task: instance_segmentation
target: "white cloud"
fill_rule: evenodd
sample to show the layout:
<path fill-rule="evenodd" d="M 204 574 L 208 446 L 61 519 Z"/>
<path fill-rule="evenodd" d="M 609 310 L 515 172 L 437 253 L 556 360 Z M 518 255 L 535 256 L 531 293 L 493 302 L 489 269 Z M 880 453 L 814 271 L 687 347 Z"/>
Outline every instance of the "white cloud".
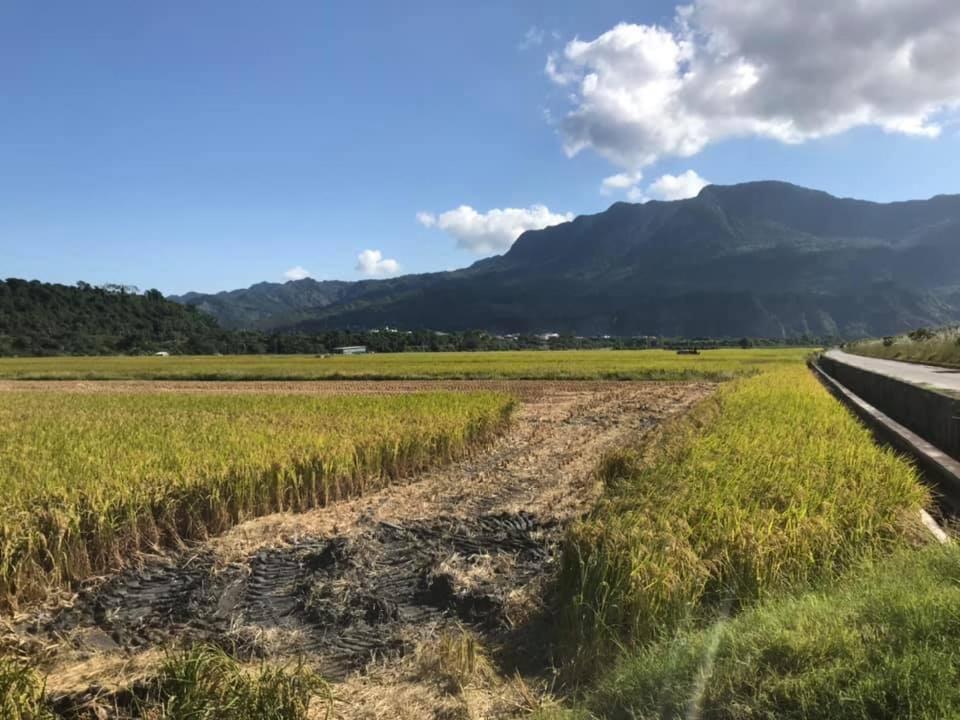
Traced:
<path fill-rule="evenodd" d="M 310 276 L 310 272 L 301 266 L 296 266 L 284 271 L 284 277 L 288 280 L 300 280 Z"/>
<path fill-rule="evenodd" d="M 382 277 L 394 275 L 400 271 L 400 264 L 394 259 L 384 258 L 380 250 L 365 249 L 357 257 L 357 261 L 356 270 L 369 277 Z"/>
<path fill-rule="evenodd" d="M 693 170 L 689 170 L 678 175 L 663 174 L 649 186 L 648 193 L 652 196 L 662 200 L 678 200 L 696 196 L 709 182 L 700 176 Z"/>
<path fill-rule="evenodd" d="M 604 178 L 601 184 L 601 193 L 608 194 L 614 191 L 621 190 L 627 190 L 632 188 L 639 183 L 643 176 L 641 171 L 627 173 L 620 173 Z"/>
<path fill-rule="evenodd" d="M 416 218 L 418 222 L 426 227 L 433 227 L 436 223 L 436 217 L 432 213 L 421 211 L 416 214 Z"/>
<path fill-rule="evenodd" d="M 710 143 L 737 136 L 760 136 L 791 144 L 838 133 L 860 126 L 876 126 L 888 132 L 933 137 L 939 134 L 944 114 L 960 108 L 960 3 L 955 0 L 748 0 L 697 0 L 679 9 L 672 27 L 620 24 L 591 41 L 573 39 L 560 54 L 549 55 L 545 71 L 554 83 L 570 88 L 572 106 L 558 125 L 568 155 L 590 148 L 631 172 L 666 156 L 692 157 Z"/>
<path fill-rule="evenodd" d="M 469 206 L 463 205 L 455 209 L 436 215 L 422 212 L 417 214 L 417 221 L 427 227 L 437 227 L 455 238 L 458 246 L 478 254 L 488 254 L 507 250 L 525 230 L 539 229 L 572 220 L 573 213 L 553 213 L 545 205 L 533 205 L 527 208 L 515 208 L 493 209 L 481 214 Z"/>
<path fill-rule="evenodd" d="M 534 25 L 527 30 L 522 41 L 518 46 L 520 50 L 524 50 L 541 45 L 545 41 L 546 34 L 544 30 L 538 26 Z"/>
<path fill-rule="evenodd" d="M 631 173 L 622 173 L 603 179 L 601 191 L 606 194 L 617 191 L 623 191 L 627 199 L 632 202 L 643 203 L 652 199 L 669 200 L 678 200 L 695 196 L 708 182 L 692 169 L 677 175 L 664 174 L 648 185 L 646 190 L 639 185 L 643 175 L 639 172 Z"/>

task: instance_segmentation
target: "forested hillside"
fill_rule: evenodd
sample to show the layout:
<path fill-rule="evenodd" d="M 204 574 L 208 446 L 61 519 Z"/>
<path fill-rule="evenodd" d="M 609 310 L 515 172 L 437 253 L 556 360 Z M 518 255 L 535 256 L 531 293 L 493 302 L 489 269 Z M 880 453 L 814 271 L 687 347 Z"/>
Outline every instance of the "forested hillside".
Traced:
<path fill-rule="evenodd" d="M 122 285 L 97 287 L 82 282 L 72 286 L 11 278 L 0 282 L 0 355 L 104 354 L 145 352 L 164 350 L 175 352 L 199 352 L 209 348 L 221 332 L 215 319 L 193 308 L 169 301 L 156 289 L 141 294 Z"/>
<path fill-rule="evenodd" d="M 185 306 L 166 299 L 155 289 L 141 294 L 136 289 L 120 286 L 95 287 L 83 282 L 70 286 L 17 279 L 0 280 L 0 356 L 105 355 L 109 354 L 138 355 L 164 351 L 174 354 L 324 354 L 344 345 L 365 345 L 372 352 L 449 351 L 610 348 L 633 349 L 652 347 L 694 346 L 699 347 L 765 345 L 764 339 L 724 338 L 576 337 L 570 333 L 546 337 L 530 334 L 504 337 L 477 330 L 447 333 L 424 329 L 405 331 L 385 328 L 368 330 L 331 329 L 310 332 L 243 330 L 231 330 L 220 328 L 214 318 L 193 306 Z M 804 337 L 795 340 L 802 344 L 819 344 L 820 338 Z"/>

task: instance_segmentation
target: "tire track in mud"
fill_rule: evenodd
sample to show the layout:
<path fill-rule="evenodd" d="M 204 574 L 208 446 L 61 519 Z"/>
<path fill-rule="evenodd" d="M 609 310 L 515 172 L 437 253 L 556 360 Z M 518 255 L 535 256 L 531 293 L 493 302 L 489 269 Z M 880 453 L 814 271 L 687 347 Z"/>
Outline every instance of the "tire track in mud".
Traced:
<path fill-rule="evenodd" d="M 48 690 L 68 707 L 98 693 L 135 684 L 137 676 L 124 677 L 115 669 L 177 641 L 215 642 L 242 659 L 301 657 L 331 678 L 355 677 L 373 658 L 396 659 L 445 627 L 464 624 L 490 640 L 501 638 L 535 596 L 554 565 L 564 524 L 589 509 L 600 492 L 592 472 L 604 451 L 642 435 L 712 392 L 710 383 L 615 383 L 583 385 L 544 383 L 521 404 L 508 434 L 472 456 L 371 494 L 298 515 L 279 514 L 253 519 L 183 553 L 145 559 L 142 564 L 99 582 L 80 593 L 73 604 L 20 626 L 22 630 L 56 648 L 45 669 L 49 671 Z"/>
<path fill-rule="evenodd" d="M 312 656 L 328 678 L 340 679 L 378 657 L 396 656 L 413 645 L 419 636 L 451 622 L 495 631 L 502 624 L 507 592 L 544 572 L 553 559 L 558 526 L 542 524 L 530 514 L 480 516 L 474 519 L 442 518 L 399 524 L 378 522 L 347 536 L 306 538 L 289 546 L 261 549 L 245 562 L 220 569 L 211 553 L 155 561 L 139 569 L 126 571 L 79 597 L 73 607 L 58 614 L 44 631 L 62 635 L 99 633 L 118 649 L 127 652 L 175 641 L 213 642 L 242 659 L 284 656 Z"/>

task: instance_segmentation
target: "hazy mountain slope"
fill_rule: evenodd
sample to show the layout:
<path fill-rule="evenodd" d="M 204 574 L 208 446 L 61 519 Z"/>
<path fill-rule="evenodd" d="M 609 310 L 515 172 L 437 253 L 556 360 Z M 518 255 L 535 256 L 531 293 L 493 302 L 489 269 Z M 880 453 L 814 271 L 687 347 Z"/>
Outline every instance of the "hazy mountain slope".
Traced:
<path fill-rule="evenodd" d="M 874 335 L 960 319 L 960 196 L 938 196 L 929 200 L 883 204 L 845 199 L 779 182 L 757 182 L 731 186 L 708 186 L 695 198 L 672 202 L 616 203 L 606 211 L 546 229 L 524 233 L 506 254 L 479 262 L 465 270 L 355 283 L 300 281 L 279 285 L 266 283 L 241 291 L 210 296 L 187 295 L 180 300 L 200 306 L 229 326 L 259 324 L 308 330 L 341 326 L 371 327 L 385 324 L 454 330 L 478 327 L 496 331 L 570 330 L 579 333 L 778 336 L 808 334 Z"/>
<path fill-rule="evenodd" d="M 170 296 L 169 299 L 183 304 L 192 305 L 213 316 L 225 327 L 253 327 L 263 320 L 308 307 L 321 308 L 346 298 L 357 283 L 342 281 L 327 281 L 319 282 L 308 278 L 303 280 L 283 284 L 262 282 L 248 288 L 211 294 L 189 293 L 182 296 Z"/>

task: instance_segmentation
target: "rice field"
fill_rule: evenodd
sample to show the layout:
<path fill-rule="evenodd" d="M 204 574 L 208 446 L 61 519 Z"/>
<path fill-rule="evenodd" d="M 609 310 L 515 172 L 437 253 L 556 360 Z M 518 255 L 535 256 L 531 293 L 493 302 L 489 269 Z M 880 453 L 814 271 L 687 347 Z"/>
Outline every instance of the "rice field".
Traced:
<path fill-rule="evenodd" d="M 507 395 L 490 392 L 328 397 L 300 395 L 198 395 L 133 393 L 71 394 L 5 391 L 0 413 L 0 600 L 7 606 L 121 565 L 130 552 L 216 533 L 245 518 L 274 511 L 301 511 L 384 484 L 396 477 L 460 455 L 491 436 L 507 422 L 514 401 Z"/>
<path fill-rule="evenodd" d="M 301 355 L 258 356 L 89 357 L 0 358 L 0 379 L 135 380 L 301 380 L 467 379 L 694 380 L 725 380 L 799 362 L 811 352 L 812 348 L 774 348 L 770 349 L 721 349 L 704 351 L 698 355 L 682 355 L 666 350 L 615 351 L 609 350 L 416 353 L 321 357 Z"/>
<path fill-rule="evenodd" d="M 799 364 L 726 385 L 688 417 L 671 427 L 654 449 L 614 451 L 599 470 L 608 488 L 595 512 L 568 532 L 559 585 L 565 598 L 568 633 L 582 665 L 590 666 L 615 647 L 642 645 L 723 607 L 733 611 L 783 590 L 832 578 L 865 556 L 886 551 L 916 532 L 920 509 L 929 501 L 913 466 L 892 451 L 875 444 L 869 432 L 826 392 L 806 368 Z"/>
<path fill-rule="evenodd" d="M 957 552 L 924 549 L 918 513 L 930 500 L 911 463 L 882 446 L 822 387 L 803 365 L 808 349 L 708 351 L 693 357 L 662 351 L 592 351 L 416 354 L 355 357 L 66 358 L 1 360 L 0 455 L 0 606 L 11 608 L 122 565 L 133 552 L 215 534 L 246 518 L 270 512 L 305 510 L 390 483 L 392 479 L 467 453 L 505 427 L 515 403 L 513 396 L 468 381 L 461 392 L 430 391 L 432 380 L 732 379 L 683 418 L 669 422 L 643 444 L 608 452 L 596 470 L 605 490 L 595 509 L 566 530 L 557 582 L 556 657 L 578 692 L 568 705 L 537 715 L 544 718 L 713 717 L 802 717 L 844 695 L 849 717 L 898 716 L 919 708 L 932 717 L 954 711 L 957 653 L 937 650 L 939 634 L 955 635 Z M 237 717 L 307 718 L 312 698 L 329 699 L 328 687 L 304 668 L 242 667 L 214 647 L 178 650 L 148 683 L 147 705 L 181 716 Z M 43 677 L 28 663 L 0 655 L 0 710 L 27 709 L 14 717 L 53 717 L 44 698 Z M 414 393 L 386 394 L 391 383 L 368 383 L 384 390 L 368 394 L 259 391 L 254 380 L 416 380 Z M 13 379 L 112 379 L 155 381 L 150 392 L 119 384 L 77 383 L 105 391 L 39 392 Z M 177 380 L 235 380 L 250 393 L 207 382 L 210 392 L 173 392 Z"/>

